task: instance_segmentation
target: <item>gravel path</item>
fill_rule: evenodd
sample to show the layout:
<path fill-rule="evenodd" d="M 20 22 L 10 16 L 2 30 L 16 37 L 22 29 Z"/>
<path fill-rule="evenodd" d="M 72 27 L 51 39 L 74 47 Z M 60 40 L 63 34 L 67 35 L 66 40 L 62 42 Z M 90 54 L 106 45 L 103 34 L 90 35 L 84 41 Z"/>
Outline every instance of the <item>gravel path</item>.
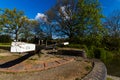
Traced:
<path fill-rule="evenodd" d="M 88 75 L 88 71 L 90 70 L 86 70 L 86 67 L 90 66 L 92 64 L 84 61 L 74 61 L 72 62 L 71 62 L 67 64 L 54 68 L 53 68 L 46 70 L 38 72 L 21 73 L 12 74 L 8 73 L 0 73 L 0 80 L 75 80 L 75 78 L 80 77 L 84 77 L 87 73 Z"/>
<path fill-rule="evenodd" d="M 107 77 L 112 79 L 115 80 L 120 80 L 120 77 L 113 76 L 109 75 L 107 75 Z"/>

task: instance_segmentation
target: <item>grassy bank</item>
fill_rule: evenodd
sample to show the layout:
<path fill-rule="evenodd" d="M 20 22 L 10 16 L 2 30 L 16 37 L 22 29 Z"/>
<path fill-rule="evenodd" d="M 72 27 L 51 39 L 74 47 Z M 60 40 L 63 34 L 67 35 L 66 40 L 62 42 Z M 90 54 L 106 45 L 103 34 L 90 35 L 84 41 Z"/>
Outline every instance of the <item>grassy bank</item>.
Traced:
<path fill-rule="evenodd" d="M 109 62 L 104 64 L 106 65 L 108 74 L 111 75 L 120 77 L 120 56 L 114 56 L 112 60 Z"/>
<path fill-rule="evenodd" d="M 120 77 L 120 54 L 115 54 L 120 52 L 115 51 L 109 51 L 103 48 L 101 48 L 93 46 L 89 46 L 89 47 L 85 45 L 75 44 L 71 44 L 66 47 L 76 48 L 83 49 L 86 51 L 88 57 L 91 58 L 96 58 L 102 60 L 105 64 L 107 68 L 108 74 L 111 75 Z"/>
<path fill-rule="evenodd" d="M 11 44 L 12 43 L 0 43 L 0 49 L 8 50 L 9 52 Z"/>

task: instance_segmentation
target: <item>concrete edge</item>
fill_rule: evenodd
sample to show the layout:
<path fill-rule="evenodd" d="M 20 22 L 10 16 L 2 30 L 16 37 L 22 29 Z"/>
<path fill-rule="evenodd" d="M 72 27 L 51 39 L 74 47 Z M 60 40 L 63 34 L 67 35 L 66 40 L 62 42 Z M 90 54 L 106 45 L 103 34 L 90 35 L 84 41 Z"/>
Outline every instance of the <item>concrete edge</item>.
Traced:
<path fill-rule="evenodd" d="M 93 68 L 91 72 L 82 79 L 83 80 L 106 80 L 107 76 L 107 70 L 105 64 L 99 60 L 93 60 Z"/>

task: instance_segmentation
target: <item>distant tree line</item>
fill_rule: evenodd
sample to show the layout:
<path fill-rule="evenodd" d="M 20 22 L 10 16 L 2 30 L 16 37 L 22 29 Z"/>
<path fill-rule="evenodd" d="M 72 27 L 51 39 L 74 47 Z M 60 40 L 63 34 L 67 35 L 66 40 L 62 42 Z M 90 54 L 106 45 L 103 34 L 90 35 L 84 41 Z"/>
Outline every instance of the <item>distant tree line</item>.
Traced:
<path fill-rule="evenodd" d="M 11 37 L 8 35 L 0 35 L 0 43 L 8 43 L 12 41 Z"/>

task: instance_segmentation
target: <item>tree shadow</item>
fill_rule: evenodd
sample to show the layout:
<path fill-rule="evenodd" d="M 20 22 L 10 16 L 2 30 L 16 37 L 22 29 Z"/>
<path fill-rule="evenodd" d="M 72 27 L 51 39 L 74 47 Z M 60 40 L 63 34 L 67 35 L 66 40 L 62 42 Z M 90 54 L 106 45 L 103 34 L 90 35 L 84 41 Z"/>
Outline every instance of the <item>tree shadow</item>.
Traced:
<path fill-rule="evenodd" d="M 8 47 L 0 46 L 0 50 L 1 49 L 9 51 L 10 49 L 10 47 Z"/>
<path fill-rule="evenodd" d="M 60 55 L 73 56 L 79 56 L 83 57 L 84 54 L 83 51 L 71 50 L 58 50 L 58 52 L 53 55 Z M 54 53 L 49 53 L 52 54 Z"/>
<path fill-rule="evenodd" d="M 33 53 L 29 53 L 21 57 L 11 61 L 6 62 L 0 65 L 0 68 L 8 68 L 20 63 L 32 56 L 36 54 Z"/>

